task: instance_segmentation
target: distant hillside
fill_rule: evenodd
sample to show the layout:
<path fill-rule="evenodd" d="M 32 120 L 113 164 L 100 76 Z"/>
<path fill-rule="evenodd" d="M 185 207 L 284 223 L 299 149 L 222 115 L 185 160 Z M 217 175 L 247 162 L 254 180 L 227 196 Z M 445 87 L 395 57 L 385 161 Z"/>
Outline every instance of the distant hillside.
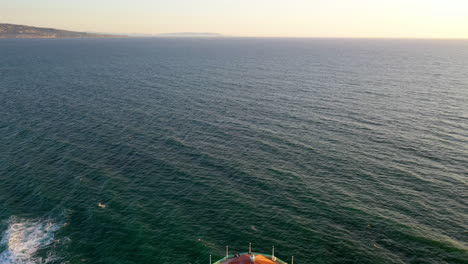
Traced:
<path fill-rule="evenodd" d="M 0 24 L 0 38 L 97 38 L 120 37 L 126 37 L 119 35 L 113 35 L 99 34 L 61 30 L 50 28 L 43 28 L 27 26 L 22 25 L 6 24 Z"/>
<path fill-rule="evenodd" d="M 162 37 L 223 37 L 223 35 L 216 33 L 203 33 L 185 32 L 180 32 L 176 33 L 165 33 L 157 35 L 155 36 Z"/>

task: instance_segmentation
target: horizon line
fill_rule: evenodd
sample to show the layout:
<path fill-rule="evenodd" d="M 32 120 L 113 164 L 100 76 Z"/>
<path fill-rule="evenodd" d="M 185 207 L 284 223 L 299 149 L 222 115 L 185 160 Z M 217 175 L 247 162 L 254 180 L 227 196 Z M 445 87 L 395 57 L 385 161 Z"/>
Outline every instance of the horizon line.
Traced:
<path fill-rule="evenodd" d="M 69 31 L 73 31 L 81 33 L 101 34 L 118 35 L 124 35 L 129 38 L 149 38 L 153 37 L 158 38 L 206 38 L 204 39 L 213 38 L 274 38 L 307 39 L 363 39 L 376 40 L 380 39 L 385 40 L 468 40 L 468 36 L 466 37 L 397 37 L 373 37 L 341 36 L 259 36 L 237 35 L 226 35 L 222 33 L 205 31 L 194 32 L 188 31 L 169 32 L 151 33 L 124 33 L 91 31 L 87 31 L 66 29 L 62 29 L 54 27 L 34 26 L 27 25 L 23 24 L 17 24 L 6 22 L 0 22 L 0 24 L 6 24 L 39 28 L 51 29 Z M 220 36 L 195 37 L 189 36 L 163 36 L 166 34 L 216 34 Z"/>

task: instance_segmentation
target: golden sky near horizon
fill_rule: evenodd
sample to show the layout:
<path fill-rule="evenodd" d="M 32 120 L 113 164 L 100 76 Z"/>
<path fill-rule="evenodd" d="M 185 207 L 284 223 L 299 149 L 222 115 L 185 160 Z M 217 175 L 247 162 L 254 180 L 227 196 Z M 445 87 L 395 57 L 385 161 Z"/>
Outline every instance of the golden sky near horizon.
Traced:
<path fill-rule="evenodd" d="M 382 38 L 468 38 L 468 0 L 282 0 L 132 0 L 41 0 L 0 0 L 0 23 L 24 24 L 33 26 L 48 27 L 80 31 L 118 33 L 139 33 L 154 34 L 172 32 L 214 32 L 232 36 L 289 37 L 359 37 Z"/>

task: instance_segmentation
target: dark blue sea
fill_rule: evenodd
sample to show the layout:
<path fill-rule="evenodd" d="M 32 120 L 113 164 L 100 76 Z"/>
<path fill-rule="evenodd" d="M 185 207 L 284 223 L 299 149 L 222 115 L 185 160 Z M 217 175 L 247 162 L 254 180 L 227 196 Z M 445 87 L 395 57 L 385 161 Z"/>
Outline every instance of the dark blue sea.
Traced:
<path fill-rule="evenodd" d="M 227 38 L 199 39 L 130 38 L 122 39 L 0 39 L 0 264 L 88 263 L 93 264 L 208 264 L 210 253 L 214 260 L 223 257 L 227 244 L 231 253 L 246 252 L 250 241 L 254 251 L 269 253 L 274 245 L 278 257 L 288 262 L 293 255 L 296 264 L 355 263 L 359 264 L 402 263 L 468 263 L 468 41 L 450 40 L 283 39 Z"/>

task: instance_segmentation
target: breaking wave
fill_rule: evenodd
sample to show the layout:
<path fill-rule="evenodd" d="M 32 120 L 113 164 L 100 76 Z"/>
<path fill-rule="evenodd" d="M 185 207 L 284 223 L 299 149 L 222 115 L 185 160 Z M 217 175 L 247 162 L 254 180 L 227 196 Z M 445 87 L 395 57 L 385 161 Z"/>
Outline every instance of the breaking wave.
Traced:
<path fill-rule="evenodd" d="M 50 263 L 57 259 L 54 253 L 50 250 L 43 254 L 45 256 L 37 256 L 39 251 L 46 248 L 54 243 L 55 239 L 55 233 L 60 229 L 60 225 L 49 219 L 45 220 L 28 220 L 15 217 L 11 217 L 6 223 L 6 229 L 3 233 L 0 243 L 0 264 L 43 264 Z"/>

